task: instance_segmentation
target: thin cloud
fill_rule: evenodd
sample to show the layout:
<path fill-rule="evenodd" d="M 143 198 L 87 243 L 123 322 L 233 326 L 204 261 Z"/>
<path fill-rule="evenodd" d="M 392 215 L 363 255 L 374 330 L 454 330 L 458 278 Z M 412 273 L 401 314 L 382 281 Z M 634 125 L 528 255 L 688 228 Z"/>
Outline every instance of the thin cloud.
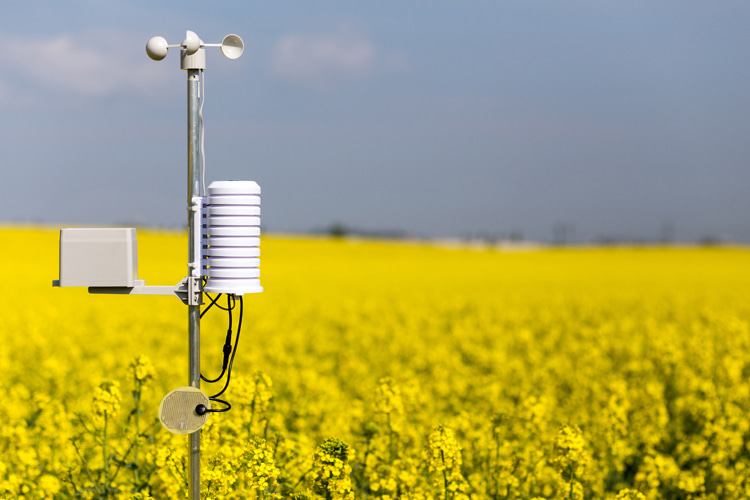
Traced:
<path fill-rule="evenodd" d="M 160 69 L 150 66 L 144 50 L 136 52 L 131 47 L 146 45 L 134 36 L 116 33 L 100 36 L 77 36 L 65 34 L 47 38 L 0 37 L 0 44 L 4 47 L 0 54 L 0 63 L 4 68 L 4 80 L 2 84 L 6 95 L 16 90 L 20 95 L 28 83 L 57 91 L 85 94 L 108 95 L 123 91 L 146 91 L 153 86 L 154 82 L 164 80 Z M 136 53 L 142 57 L 136 61 Z"/>
<path fill-rule="evenodd" d="M 340 81 L 365 76 L 372 70 L 375 56 L 375 48 L 370 41 L 358 35 L 350 33 L 338 33 L 318 35 L 292 34 L 282 37 L 276 45 L 272 57 L 271 69 L 274 75 L 282 80 L 319 89 L 331 87 Z"/>

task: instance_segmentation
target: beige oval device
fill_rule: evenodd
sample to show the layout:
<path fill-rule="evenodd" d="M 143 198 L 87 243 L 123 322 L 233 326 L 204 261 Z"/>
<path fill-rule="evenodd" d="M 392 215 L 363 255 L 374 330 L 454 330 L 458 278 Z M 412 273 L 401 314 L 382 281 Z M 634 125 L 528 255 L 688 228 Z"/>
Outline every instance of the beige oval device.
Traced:
<path fill-rule="evenodd" d="M 190 434 L 200 429 L 207 422 L 209 415 L 209 411 L 200 416 L 196 411 L 196 407 L 200 405 L 204 405 L 206 409 L 211 409 L 210 401 L 206 394 L 198 388 L 187 386 L 175 389 L 168 393 L 163 399 L 159 408 L 159 418 L 162 425 L 171 432 L 177 434 Z"/>

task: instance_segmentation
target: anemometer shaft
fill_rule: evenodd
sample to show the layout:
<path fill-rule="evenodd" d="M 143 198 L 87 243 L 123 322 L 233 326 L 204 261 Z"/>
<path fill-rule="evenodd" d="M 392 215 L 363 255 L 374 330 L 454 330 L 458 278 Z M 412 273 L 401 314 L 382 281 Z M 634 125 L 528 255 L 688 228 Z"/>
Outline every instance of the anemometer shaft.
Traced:
<path fill-rule="evenodd" d="M 187 191 L 188 223 L 188 263 L 200 265 L 200 253 L 196 254 L 195 226 L 201 224 L 201 220 L 196 212 L 192 210 L 193 198 L 201 195 L 200 188 L 200 123 L 199 119 L 200 85 L 200 69 L 188 69 L 187 89 L 188 101 L 188 187 Z M 189 338 L 189 385 L 200 389 L 200 278 L 193 276 L 192 269 L 189 265 L 188 280 L 193 280 L 193 286 L 189 286 L 188 304 Z M 200 500 L 200 431 L 189 434 L 188 474 L 189 478 L 189 500 Z M 198 301 L 195 300 L 194 290 L 197 290 Z"/>

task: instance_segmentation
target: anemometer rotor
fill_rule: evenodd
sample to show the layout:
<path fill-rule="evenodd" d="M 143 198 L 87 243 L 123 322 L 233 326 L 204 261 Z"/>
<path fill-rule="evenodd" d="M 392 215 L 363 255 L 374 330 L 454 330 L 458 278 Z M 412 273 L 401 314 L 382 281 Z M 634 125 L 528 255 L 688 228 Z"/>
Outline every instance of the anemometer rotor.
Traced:
<path fill-rule="evenodd" d="M 186 36 L 181 44 L 169 44 L 165 38 L 160 36 L 153 37 L 147 42 L 146 51 L 149 57 L 154 60 L 159 61 L 166 57 L 169 48 L 175 48 L 180 47 L 190 56 L 195 54 L 204 47 L 219 47 L 224 55 L 230 59 L 236 59 L 240 57 L 244 50 L 244 44 L 242 40 L 238 35 L 232 34 L 226 35 L 220 44 L 205 44 L 194 31 L 187 31 Z"/>

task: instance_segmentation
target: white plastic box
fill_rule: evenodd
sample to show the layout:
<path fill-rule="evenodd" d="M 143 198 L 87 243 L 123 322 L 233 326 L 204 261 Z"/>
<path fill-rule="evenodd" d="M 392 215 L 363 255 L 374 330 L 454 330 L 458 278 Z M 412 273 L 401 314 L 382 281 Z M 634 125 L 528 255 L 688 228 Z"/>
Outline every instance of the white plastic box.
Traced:
<path fill-rule="evenodd" d="M 60 230 L 60 247 L 59 286 L 114 287 L 133 287 L 138 278 L 137 259 L 137 240 L 135 228 L 66 228 Z"/>

